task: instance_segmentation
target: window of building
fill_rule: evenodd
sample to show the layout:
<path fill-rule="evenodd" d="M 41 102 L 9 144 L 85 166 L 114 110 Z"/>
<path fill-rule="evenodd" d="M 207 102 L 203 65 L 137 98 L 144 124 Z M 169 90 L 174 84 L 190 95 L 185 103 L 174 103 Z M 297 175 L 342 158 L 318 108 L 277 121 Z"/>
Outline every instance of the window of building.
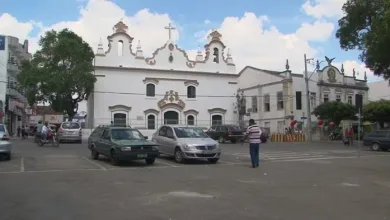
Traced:
<path fill-rule="evenodd" d="M 218 48 L 214 48 L 213 51 L 213 62 L 215 63 L 219 63 L 219 49 Z"/>
<path fill-rule="evenodd" d="M 270 95 L 268 94 L 264 96 L 264 110 L 265 112 L 269 112 L 270 110 Z"/>
<path fill-rule="evenodd" d="M 329 102 L 329 94 L 325 93 L 323 97 L 323 102 L 325 103 Z"/>
<path fill-rule="evenodd" d="M 194 86 L 188 86 L 187 89 L 187 98 L 196 98 L 196 87 Z"/>
<path fill-rule="evenodd" d="M 146 87 L 146 96 L 151 97 L 155 97 L 155 85 L 153 84 L 147 84 Z"/>
<path fill-rule="evenodd" d="M 302 92 L 300 91 L 296 91 L 296 108 L 297 110 L 301 110 L 302 108 Z"/>
<path fill-rule="evenodd" d="M 310 104 L 312 109 L 314 109 L 316 106 L 316 93 L 312 92 L 310 94 Z"/>
<path fill-rule="evenodd" d="M 352 99 L 354 98 L 350 95 L 348 97 L 347 103 L 348 101 L 348 104 L 352 105 L 353 101 Z"/>
<path fill-rule="evenodd" d="M 341 102 L 341 95 L 336 95 L 336 101 Z"/>
<path fill-rule="evenodd" d="M 118 56 L 123 56 L 123 41 L 121 40 L 119 41 L 118 42 L 118 46 L 117 44 L 118 48 Z"/>
<path fill-rule="evenodd" d="M 147 118 L 147 129 L 154 130 L 156 126 L 155 125 L 155 116 L 153 115 L 148 115 Z"/>
<path fill-rule="evenodd" d="M 187 125 L 195 125 L 195 117 L 192 115 L 188 115 L 187 118 Z"/>
<path fill-rule="evenodd" d="M 277 109 L 280 110 L 284 109 L 284 103 L 283 96 L 283 92 L 278 92 L 277 95 Z"/>
<path fill-rule="evenodd" d="M 253 113 L 257 113 L 258 111 L 258 107 L 257 98 L 258 97 L 254 96 L 252 98 L 252 111 Z"/>

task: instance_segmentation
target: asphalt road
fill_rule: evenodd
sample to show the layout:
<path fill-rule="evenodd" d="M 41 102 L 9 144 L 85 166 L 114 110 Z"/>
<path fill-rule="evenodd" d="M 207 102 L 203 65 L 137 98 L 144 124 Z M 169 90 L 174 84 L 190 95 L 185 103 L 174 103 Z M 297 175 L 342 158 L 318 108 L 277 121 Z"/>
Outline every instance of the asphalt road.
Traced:
<path fill-rule="evenodd" d="M 98 161 L 91 160 L 86 145 L 72 144 L 63 144 L 58 148 L 48 147 L 38 147 L 29 141 L 13 141 L 14 153 L 12 161 L 0 161 L 0 220 L 53 220 L 93 220 L 139 219 L 152 220 L 203 220 L 214 219 L 235 220 L 239 219 L 284 220 L 327 220 L 331 219 L 356 220 L 383 220 L 390 219 L 390 152 L 370 152 L 340 145 L 320 144 L 266 144 L 261 147 L 261 164 L 259 168 L 250 168 L 247 146 L 228 144 L 221 145 L 225 153 L 220 163 L 213 165 L 206 162 L 199 162 L 183 165 L 174 163 L 170 158 L 159 158 L 153 166 L 139 162 L 126 164 L 120 167 L 113 167 L 103 157 Z"/>

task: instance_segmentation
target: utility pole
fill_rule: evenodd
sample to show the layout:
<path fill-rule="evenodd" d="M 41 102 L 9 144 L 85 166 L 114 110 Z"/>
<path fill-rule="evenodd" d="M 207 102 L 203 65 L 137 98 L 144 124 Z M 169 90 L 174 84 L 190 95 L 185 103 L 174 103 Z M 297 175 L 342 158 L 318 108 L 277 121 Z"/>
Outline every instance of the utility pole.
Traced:
<path fill-rule="evenodd" d="M 307 61 L 306 54 L 304 54 L 304 59 L 305 69 L 304 74 L 306 89 L 306 94 L 307 114 L 306 112 L 307 118 L 307 129 L 308 139 L 311 143 L 312 139 L 311 130 L 311 117 L 310 100 L 309 82 L 309 80 L 307 70 Z"/>

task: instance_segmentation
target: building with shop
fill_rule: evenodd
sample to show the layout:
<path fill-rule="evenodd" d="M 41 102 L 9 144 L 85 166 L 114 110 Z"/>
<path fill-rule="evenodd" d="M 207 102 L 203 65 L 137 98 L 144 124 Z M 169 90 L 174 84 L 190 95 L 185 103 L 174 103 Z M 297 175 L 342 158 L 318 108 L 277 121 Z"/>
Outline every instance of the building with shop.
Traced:
<path fill-rule="evenodd" d="M 10 133 L 15 133 L 18 126 L 21 126 L 27 123 L 26 110 L 27 102 L 24 91 L 21 88 L 17 82 L 16 77 L 20 71 L 19 67 L 21 62 L 24 60 L 28 60 L 32 57 L 28 50 L 28 42 L 26 39 L 22 45 L 17 37 L 0 35 L 0 110 L 1 122 L 6 124 Z"/>

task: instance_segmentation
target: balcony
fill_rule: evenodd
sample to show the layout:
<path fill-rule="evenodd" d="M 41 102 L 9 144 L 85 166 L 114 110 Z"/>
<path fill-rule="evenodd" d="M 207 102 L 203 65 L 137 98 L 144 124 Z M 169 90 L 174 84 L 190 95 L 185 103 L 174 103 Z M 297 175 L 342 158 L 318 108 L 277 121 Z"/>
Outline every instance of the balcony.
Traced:
<path fill-rule="evenodd" d="M 18 73 L 20 70 L 18 65 L 16 64 L 11 63 L 7 63 L 7 71 L 13 73 Z"/>
<path fill-rule="evenodd" d="M 7 86 L 7 95 L 8 95 L 12 98 L 19 100 L 26 103 L 27 101 L 24 91 L 18 86 L 16 82 L 9 82 Z"/>

